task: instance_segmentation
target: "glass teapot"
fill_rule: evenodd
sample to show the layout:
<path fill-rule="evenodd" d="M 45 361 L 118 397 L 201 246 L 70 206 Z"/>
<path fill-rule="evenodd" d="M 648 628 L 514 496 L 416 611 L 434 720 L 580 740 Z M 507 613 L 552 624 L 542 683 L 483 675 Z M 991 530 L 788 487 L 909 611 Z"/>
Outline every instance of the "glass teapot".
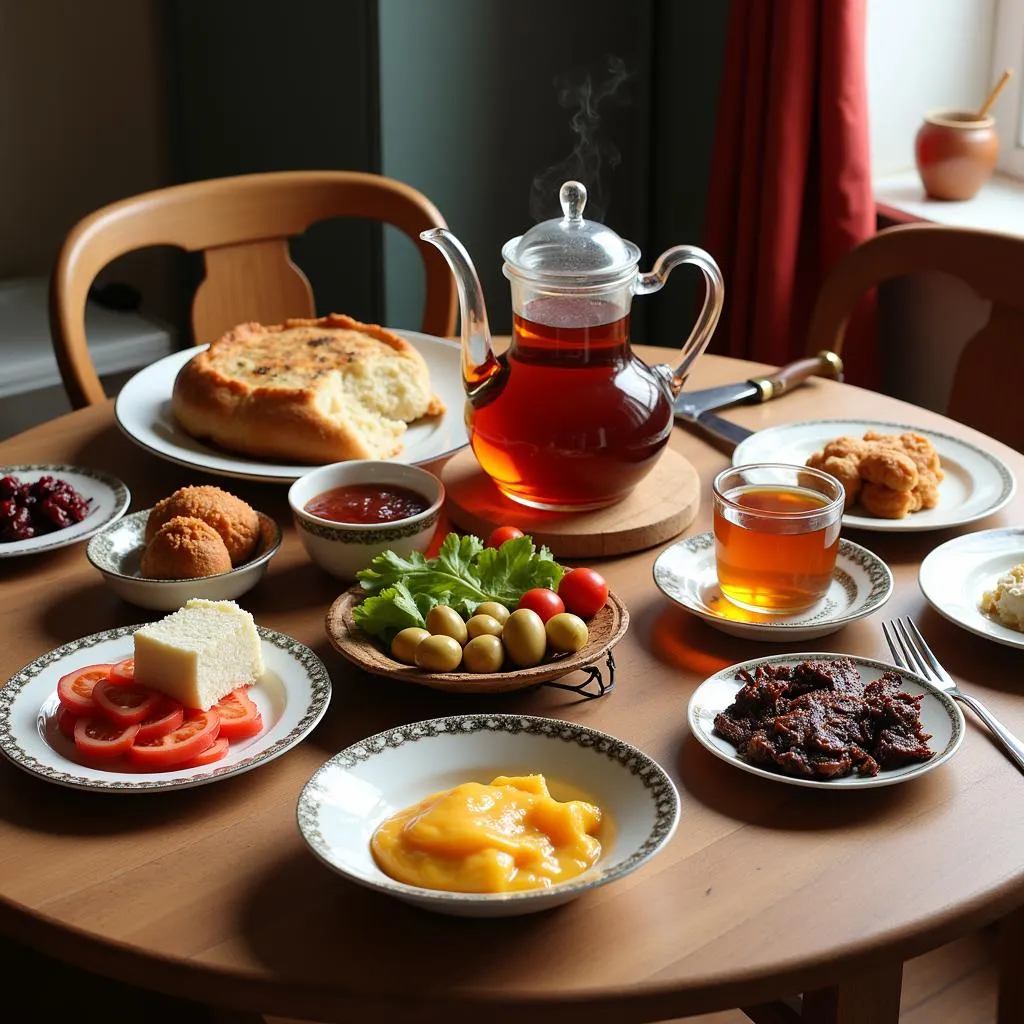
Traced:
<path fill-rule="evenodd" d="M 458 239 L 445 228 L 432 229 L 419 236 L 440 249 L 456 277 L 461 308 L 462 366 L 470 443 L 481 466 L 505 496 L 529 507 L 562 511 L 587 510 L 610 505 L 626 497 L 655 464 L 673 428 L 673 404 L 698 356 L 704 351 L 718 321 L 724 298 L 720 269 L 707 251 L 681 244 L 664 251 L 648 274 L 638 273 L 639 248 L 602 224 L 582 218 L 587 196 L 585 185 L 572 180 L 562 185 L 559 195 L 564 217 L 545 221 L 503 245 L 504 273 L 510 282 L 514 317 L 511 345 L 500 357 L 492 351 L 482 290 L 472 260 Z M 648 366 L 631 351 L 629 333 L 632 296 L 658 291 L 675 265 L 692 262 L 702 270 L 707 284 L 705 302 L 675 370 L 665 365 Z"/>

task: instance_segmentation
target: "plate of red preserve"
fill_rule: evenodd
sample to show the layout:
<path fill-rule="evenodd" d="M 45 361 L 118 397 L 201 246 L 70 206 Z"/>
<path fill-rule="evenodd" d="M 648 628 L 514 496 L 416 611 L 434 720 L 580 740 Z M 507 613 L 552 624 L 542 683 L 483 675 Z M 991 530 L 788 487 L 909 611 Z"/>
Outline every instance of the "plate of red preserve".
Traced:
<path fill-rule="evenodd" d="M 880 787 L 912 780 L 946 763 L 959 748 L 966 728 L 962 712 L 948 694 L 914 674 L 881 661 L 831 653 L 804 653 L 754 659 L 724 668 L 703 682 L 689 699 L 688 722 L 693 736 L 715 756 L 749 773 L 798 786 L 835 789 Z"/>
<path fill-rule="evenodd" d="M 63 547 L 83 541 L 123 515 L 130 502 L 130 492 L 124 483 L 105 472 L 91 468 L 50 464 L 0 465 L 0 559 L 31 554 Z"/>

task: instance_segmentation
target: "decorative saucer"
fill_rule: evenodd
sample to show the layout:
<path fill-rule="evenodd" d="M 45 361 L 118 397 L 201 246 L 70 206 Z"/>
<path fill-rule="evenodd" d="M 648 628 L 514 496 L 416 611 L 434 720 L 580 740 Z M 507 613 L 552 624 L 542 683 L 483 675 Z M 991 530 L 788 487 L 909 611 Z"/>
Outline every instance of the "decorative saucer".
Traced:
<path fill-rule="evenodd" d="M 874 552 L 841 538 L 835 571 L 827 595 L 814 606 L 802 612 L 788 615 L 750 612 L 734 605 L 721 594 L 716 574 L 713 533 L 707 532 L 684 540 L 666 549 L 656 559 L 653 570 L 655 583 L 666 596 L 721 631 L 734 636 L 770 642 L 801 641 L 830 634 L 882 607 L 890 596 L 893 588 L 893 576 L 887 565 Z"/>

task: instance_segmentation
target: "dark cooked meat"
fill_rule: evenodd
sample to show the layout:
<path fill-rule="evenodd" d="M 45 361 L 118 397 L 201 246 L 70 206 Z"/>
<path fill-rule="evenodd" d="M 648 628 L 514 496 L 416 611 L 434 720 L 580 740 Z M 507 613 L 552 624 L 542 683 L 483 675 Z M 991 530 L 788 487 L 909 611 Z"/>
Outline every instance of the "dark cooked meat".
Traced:
<path fill-rule="evenodd" d="M 714 731 L 733 744 L 747 761 L 790 775 L 809 778 L 830 779 L 849 775 L 874 776 L 882 769 L 890 769 L 934 756 L 920 722 L 920 698 L 901 690 L 902 678 L 891 670 L 865 686 L 855 665 L 847 658 L 802 662 L 795 665 L 759 665 L 752 674 L 742 670 L 737 677 L 744 682 L 733 703 L 714 718 Z"/>

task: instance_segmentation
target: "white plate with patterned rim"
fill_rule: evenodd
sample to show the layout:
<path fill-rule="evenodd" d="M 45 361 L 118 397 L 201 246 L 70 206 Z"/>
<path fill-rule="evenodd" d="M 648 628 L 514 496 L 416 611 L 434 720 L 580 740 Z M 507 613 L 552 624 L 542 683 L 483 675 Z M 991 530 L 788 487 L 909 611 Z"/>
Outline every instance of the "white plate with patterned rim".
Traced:
<path fill-rule="evenodd" d="M 735 637 L 772 642 L 801 641 L 829 634 L 881 608 L 892 594 L 893 576 L 885 562 L 867 548 L 841 538 L 834 574 L 827 593 L 817 604 L 803 612 L 785 615 L 752 612 L 739 608 L 722 595 L 716 572 L 713 533 L 707 532 L 684 540 L 664 550 L 656 559 L 653 569 L 655 583 L 666 596 L 719 630 Z"/>
<path fill-rule="evenodd" d="M 940 458 L 945 477 L 939 486 L 940 500 L 935 508 L 912 513 L 901 519 L 884 519 L 861 514 L 857 505 L 843 516 L 844 526 L 863 530 L 893 532 L 916 532 L 953 527 L 976 521 L 999 511 L 1011 500 L 1017 486 L 1011 470 L 997 457 L 966 441 L 937 431 L 891 422 L 859 420 L 817 420 L 786 424 L 757 431 L 737 446 L 732 455 L 733 465 L 766 461 L 803 465 L 808 457 L 839 436 L 849 435 L 860 437 L 869 430 L 889 434 L 913 431 L 921 433 L 931 441 Z"/>
<path fill-rule="evenodd" d="M 258 626 L 266 672 L 248 691 L 263 715 L 264 729 L 251 739 L 233 741 L 224 759 L 200 768 L 139 772 L 119 763 L 104 767 L 80 758 L 73 743 L 57 725 L 57 683 L 62 675 L 89 664 L 114 662 L 133 655 L 133 634 L 140 626 L 131 624 L 75 640 L 36 659 L 0 687 L 0 751 L 19 768 L 44 779 L 74 789 L 107 792 L 148 792 L 195 787 L 246 772 L 283 754 L 299 742 L 315 727 L 327 708 L 331 693 L 330 677 L 323 663 L 309 648 L 287 636 Z"/>
<path fill-rule="evenodd" d="M 950 621 L 976 634 L 1008 646 L 1024 648 L 1024 633 L 1004 625 L 981 610 L 980 603 L 984 593 L 994 589 L 999 577 L 1024 561 L 1024 528 L 1003 528 L 965 534 L 936 547 L 923 559 L 919 572 L 919 585 L 925 597 L 934 609 Z"/>
<path fill-rule="evenodd" d="M 960 746 L 965 732 L 964 717 L 958 706 L 949 695 L 915 674 L 880 661 L 835 653 L 800 653 L 753 659 L 724 668 L 704 681 L 691 695 L 687 714 L 690 730 L 699 742 L 721 760 L 752 774 L 775 781 L 803 787 L 823 789 L 862 789 L 883 787 L 908 781 L 935 769 L 950 759 Z M 795 665 L 803 661 L 848 658 L 854 663 L 864 683 L 869 683 L 888 671 L 896 672 L 903 681 L 902 689 L 909 693 L 922 695 L 920 718 L 923 731 L 931 736 L 928 743 L 934 754 L 928 761 L 911 763 L 903 767 L 879 771 L 875 776 L 863 777 L 854 775 L 824 780 L 793 776 L 770 770 L 745 760 L 732 743 L 714 731 L 714 718 L 732 704 L 744 682 L 736 676 L 741 670 L 751 672 L 759 665 Z"/>
<path fill-rule="evenodd" d="M 644 864 L 669 842 L 679 819 L 679 797 L 667 773 L 642 751 L 607 734 L 570 722 L 533 716 L 476 714 L 435 719 L 389 729 L 344 749 L 320 767 L 303 788 L 297 806 L 298 826 L 310 849 L 323 863 L 353 882 L 428 910 L 459 916 L 497 917 L 527 914 L 558 905 L 625 876 Z M 542 889 L 495 894 L 440 891 L 394 881 L 379 869 L 370 850 L 371 835 L 386 818 L 430 795 L 469 781 L 489 783 L 498 775 L 544 774 L 556 799 L 582 798 L 597 803 L 611 827 L 599 834 L 603 849 L 597 864 L 579 878 Z"/>
<path fill-rule="evenodd" d="M 212 446 L 187 435 L 175 421 L 171 409 L 172 388 L 178 371 L 205 346 L 189 348 L 165 357 L 139 371 L 121 389 L 115 403 L 115 414 L 119 428 L 134 442 L 157 456 L 182 465 L 223 476 L 269 482 L 290 483 L 316 467 L 310 464 L 279 463 L 233 453 Z M 468 444 L 468 435 L 464 420 L 465 395 L 461 372 L 461 348 L 456 342 L 411 331 L 395 331 L 412 343 L 424 357 L 429 368 L 432 387 L 445 404 L 446 411 L 440 416 L 426 418 L 412 424 L 403 436 L 403 450 L 393 461 L 417 465 L 449 455 Z"/>
<path fill-rule="evenodd" d="M 22 556 L 65 547 L 86 540 L 105 526 L 122 516 L 130 502 L 130 492 L 125 484 L 108 473 L 90 468 L 55 464 L 0 465 L 0 477 L 14 476 L 22 483 L 34 483 L 44 476 L 52 476 L 67 482 L 89 503 L 89 511 L 82 521 L 53 532 L 36 536 L 25 540 L 0 543 L 0 559 Z"/>

